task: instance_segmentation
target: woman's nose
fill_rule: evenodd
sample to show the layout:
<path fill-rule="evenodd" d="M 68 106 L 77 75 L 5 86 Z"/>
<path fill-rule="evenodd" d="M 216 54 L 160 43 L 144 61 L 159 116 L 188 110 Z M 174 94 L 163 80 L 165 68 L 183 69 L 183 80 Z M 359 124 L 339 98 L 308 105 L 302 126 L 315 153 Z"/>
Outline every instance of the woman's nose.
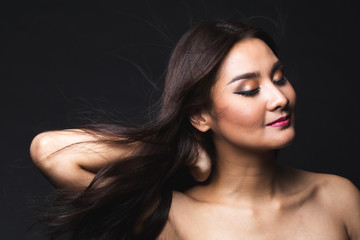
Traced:
<path fill-rule="evenodd" d="M 289 99 L 286 96 L 278 87 L 274 86 L 273 86 L 269 89 L 267 105 L 268 110 L 273 111 L 279 108 L 282 109 L 288 108 L 287 107 L 289 103 Z"/>

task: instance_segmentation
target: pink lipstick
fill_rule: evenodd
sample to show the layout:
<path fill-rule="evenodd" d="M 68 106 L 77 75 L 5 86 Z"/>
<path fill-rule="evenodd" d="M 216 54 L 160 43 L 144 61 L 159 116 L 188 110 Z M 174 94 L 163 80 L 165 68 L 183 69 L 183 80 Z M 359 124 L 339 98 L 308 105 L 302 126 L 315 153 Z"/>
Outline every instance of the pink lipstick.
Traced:
<path fill-rule="evenodd" d="M 270 123 L 265 126 L 276 127 L 281 127 L 289 125 L 290 121 L 290 115 L 288 115 L 284 117 L 281 117 L 273 122 Z"/>

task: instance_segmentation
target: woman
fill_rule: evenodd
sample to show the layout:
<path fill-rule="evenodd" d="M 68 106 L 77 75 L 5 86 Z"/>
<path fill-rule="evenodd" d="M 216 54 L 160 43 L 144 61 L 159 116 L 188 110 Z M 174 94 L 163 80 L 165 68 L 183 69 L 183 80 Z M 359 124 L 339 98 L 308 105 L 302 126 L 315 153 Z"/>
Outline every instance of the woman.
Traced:
<path fill-rule="evenodd" d="M 35 137 L 31 146 L 31 156 L 36 165 L 56 187 L 63 190 L 55 202 L 45 220 L 52 230 L 53 237 L 69 233 L 73 239 L 266 239 L 360 239 L 360 193 L 351 182 L 341 177 L 325 174 L 319 174 L 280 166 L 276 164 L 276 154 L 279 149 L 290 144 L 295 136 L 294 125 L 295 91 L 284 75 L 283 67 L 277 56 L 274 42 L 261 30 L 245 24 L 225 21 L 197 24 L 182 37 L 173 52 L 168 67 L 164 91 L 158 116 L 149 124 L 140 126 L 93 125 L 80 129 L 46 132 Z"/>

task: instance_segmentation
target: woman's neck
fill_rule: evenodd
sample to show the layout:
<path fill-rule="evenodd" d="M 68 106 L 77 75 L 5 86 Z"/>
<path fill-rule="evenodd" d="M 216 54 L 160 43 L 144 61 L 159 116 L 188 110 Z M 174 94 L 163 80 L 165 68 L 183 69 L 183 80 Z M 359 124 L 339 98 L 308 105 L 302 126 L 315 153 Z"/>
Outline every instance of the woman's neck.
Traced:
<path fill-rule="evenodd" d="M 199 198 L 203 200 L 210 199 L 215 202 L 233 204 L 231 203 L 242 204 L 252 204 L 260 202 L 258 201 L 268 200 L 274 197 L 276 190 L 277 180 L 280 174 L 278 173 L 279 169 L 278 165 L 276 163 L 276 156 L 275 151 L 243 150 L 239 148 L 233 149 L 228 149 L 222 146 L 221 148 L 217 148 L 216 163 L 212 177 L 208 185 L 202 186 L 194 189 L 193 193 L 196 194 L 196 198 Z"/>

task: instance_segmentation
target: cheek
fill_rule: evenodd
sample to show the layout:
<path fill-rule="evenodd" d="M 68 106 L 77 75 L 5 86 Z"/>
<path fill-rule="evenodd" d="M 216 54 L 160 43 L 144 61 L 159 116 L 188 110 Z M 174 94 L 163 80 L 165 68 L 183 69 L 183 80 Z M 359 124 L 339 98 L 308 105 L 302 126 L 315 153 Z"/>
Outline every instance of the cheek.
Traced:
<path fill-rule="evenodd" d="M 251 104 L 241 99 L 242 101 L 236 99 L 232 99 L 225 102 L 217 104 L 214 109 L 214 114 L 216 117 L 217 125 L 220 127 L 229 127 L 234 129 L 237 128 L 244 128 L 243 131 L 247 129 L 250 131 L 253 131 L 252 127 L 253 128 L 263 124 L 264 118 L 264 111 L 260 110 L 263 108 L 252 102 Z M 232 129 L 227 129 L 230 131 Z"/>

